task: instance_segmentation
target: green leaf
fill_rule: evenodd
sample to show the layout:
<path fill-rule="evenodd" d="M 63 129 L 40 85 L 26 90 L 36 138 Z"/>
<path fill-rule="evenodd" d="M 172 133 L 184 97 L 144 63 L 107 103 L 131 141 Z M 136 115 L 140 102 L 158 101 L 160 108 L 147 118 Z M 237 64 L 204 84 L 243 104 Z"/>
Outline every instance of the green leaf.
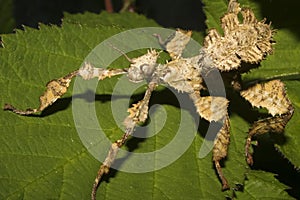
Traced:
<path fill-rule="evenodd" d="M 281 190 L 284 188 L 288 189 L 289 188 L 280 183 L 275 179 L 273 174 L 261 171 L 252 171 L 247 174 L 248 179 L 245 183 L 245 185 L 244 192 L 237 192 L 237 197 L 240 199 L 291 199 L 291 197 Z"/>
<path fill-rule="evenodd" d="M 71 14 L 65 13 L 65 16 L 64 23 L 71 23 L 78 24 L 90 27 L 109 26 L 117 26 L 127 28 L 125 29 L 140 27 L 146 27 L 157 26 L 157 24 L 152 20 L 148 19 L 147 20 L 145 16 L 141 15 L 133 14 L 129 12 L 125 12 L 121 14 L 114 13 L 102 12 L 100 14 L 96 14 L 87 12 L 83 14 Z M 139 22 L 138 27 L 136 23 L 136 22 Z"/>
<path fill-rule="evenodd" d="M 7 112 L 0 112 L 0 120 L 1 128 L 0 141 L 2 145 L 0 149 L 0 199 L 89 199 L 93 182 L 100 164 L 82 143 L 73 120 L 71 102 L 72 86 L 68 93 L 45 111 L 41 117 L 23 117 Z M 157 26 L 154 22 L 142 16 L 130 13 L 111 15 L 105 12 L 99 15 L 88 13 L 76 15 L 67 14 L 61 27 L 41 25 L 40 30 L 25 28 L 25 31 L 18 31 L 13 35 L 3 35 L 3 41 L 5 48 L 0 49 L 0 71 L 1 95 L 0 104 L 10 103 L 19 108 L 37 107 L 39 97 L 45 89 L 44 85 L 51 79 L 60 77 L 74 70 L 78 69 L 84 59 L 93 48 L 101 42 L 113 35 L 134 27 L 143 26 Z M 203 143 L 203 136 L 206 132 L 207 124 L 201 121 L 199 130 L 193 142 L 188 149 L 180 158 L 170 165 L 157 171 L 137 174 L 114 171 L 101 183 L 97 194 L 99 199 L 224 199 L 224 196 L 233 197 L 236 192 L 231 191 L 223 192 L 212 163 L 211 154 L 199 160 L 198 156 L 200 148 Z M 268 184 L 265 190 L 269 197 L 273 197 L 278 194 L 284 198 L 290 198 L 285 191 L 287 187 L 281 184 L 271 175 L 258 171 L 251 171 L 246 164 L 244 156 L 244 145 L 249 123 L 236 113 L 232 112 L 231 117 L 231 143 L 228 156 L 224 163 L 224 173 L 233 188 L 237 185 L 244 184 L 244 192 L 236 193 L 241 199 L 248 193 L 254 198 L 261 197 L 261 192 L 252 185 L 261 184 Z M 177 108 L 176 99 L 168 90 L 161 89 L 152 96 L 152 104 L 159 104 L 163 106 L 153 110 L 147 132 L 157 134 L 147 139 L 130 139 L 124 149 L 130 149 L 134 152 L 150 152 L 161 148 L 172 140 L 177 132 L 181 112 L 188 114 L 188 110 Z M 99 122 L 107 135 L 112 141 L 121 137 L 122 132 L 115 122 L 111 110 L 111 102 L 106 96 L 111 94 L 118 79 L 113 77 L 98 84 L 95 105 Z M 284 155 L 297 166 L 299 166 L 297 127 L 299 120 L 299 81 L 286 81 L 288 94 L 296 109 L 295 114 L 288 126 L 285 134 L 289 139 L 280 148 Z M 211 16 L 220 17 L 226 9 L 226 4 L 222 1 L 216 1 L 220 3 L 206 3 L 208 22 L 213 21 L 219 26 L 218 20 Z M 122 58 L 113 63 L 113 66 L 127 67 L 128 63 Z M 165 116 L 167 112 L 166 124 L 161 131 L 157 125 Z M 295 45 L 292 52 L 297 51 L 299 43 L 291 39 L 287 45 Z M 248 79 L 262 78 L 266 76 L 250 75 Z M 269 76 L 278 75 L 288 72 L 279 71 Z M 297 66 L 297 62 L 291 59 L 291 66 Z M 241 105 L 232 103 L 231 109 L 238 110 L 233 108 Z M 256 4 L 247 4 L 254 8 L 258 12 Z M 290 49 L 283 45 L 281 50 Z M 108 152 L 98 152 L 103 156 Z M 246 173 L 249 180 L 244 181 Z M 269 182 L 276 183 L 273 188 Z M 262 71 L 261 75 L 269 75 Z M 193 127 L 193 119 L 189 119 Z M 284 39 L 284 30 L 281 38 Z M 278 62 L 282 59 L 279 55 Z M 278 46 L 281 40 L 277 40 Z M 276 57 L 276 53 L 270 57 Z M 142 95 L 138 94 L 139 99 Z"/>
<path fill-rule="evenodd" d="M 0 6 L 1 4 L 0 11 L 0 33 L 7 33 L 12 32 L 15 27 L 15 21 L 13 17 L 13 0 L 0 0 Z"/>

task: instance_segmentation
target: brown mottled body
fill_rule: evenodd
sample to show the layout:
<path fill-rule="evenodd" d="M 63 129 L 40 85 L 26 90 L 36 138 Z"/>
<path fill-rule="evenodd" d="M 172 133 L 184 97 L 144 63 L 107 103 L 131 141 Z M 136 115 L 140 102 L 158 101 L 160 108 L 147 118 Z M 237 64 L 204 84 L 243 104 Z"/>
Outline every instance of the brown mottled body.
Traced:
<path fill-rule="evenodd" d="M 40 98 L 40 106 L 36 109 L 19 110 L 7 103 L 3 109 L 22 115 L 27 115 L 42 111 L 66 93 L 72 78 L 77 75 L 86 80 L 96 78 L 100 80 L 125 73 L 130 81 L 136 83 L 144 80 L 148 81 L 148 86 L 143 99 L 128 108 L 129 116 L 124 120 L 125 132 L 121 138 L 112 144 L 105 160 L 101 165 L 94 183 L 91 196 L 95 200 L 97 188 L 103 175 L 108 173 L 110 168 L 114 161 L 119 150 L 133 132 L 136 125 L 145 122 L 148 116 L 148 105 L 152 93 L 159 84 L 167 84 L 180 92 L 188 93 L 201 117 L 210 122 L 216 122 L 222 125 L 214 140 L 213 155 L 213 161 L 224 190 L 229 188 L 229 184 L 222 171 L 220 161 L 226 157 L 230 138 L 230 124 L 228 110 L 229 101 L 225 97 L 217 96 L 201 96 L 201 90 L 207 90 L 204 80 L 212 69 L 218 69 L 222 74 L 233 71 L 235 75 L 231 77 L 230 84 L 235 91 L 241 90 L 240 94 L 255 107 L 265 107 L 272 117 L 256 121 L 250 129 L 246 140 L 245 151 L 247 163 L 252 164 L 253 160 L 249 152 L 252 136 L 273 132 L 283 132 L 286 125 L 292 116 L 294 110 L 291 103 L 286 94 L 284 84 L 279 80 L 274 80 L 264 83 L 257 84 L 246 89 L 242 89 L 241 76 L 241 63 L 257 64 L 272 52 L 273 36 L 274 32 L 264 20 L 258 21 L 251 10 L 243 8 L 234 0 L 229 0 L 228 10 L 220 20 L 224 35 L 220 35 L 215 29 L 210 29 L 204 40 L 204 45 L 197 56 L 183 59 L 182 53 L 191 38 L 191 31 L 178 30 L 165 41 L 157 34 L 159 42 L 171 56 L 171 60 L 164 64 L 157 64 L 159 52 L 152 50 L 137 58 L 128 59 L 131 63 L 128 68 L 120 69 L 111 69 L 95 68 L 89 63 L 85 63 L 80 69 L 73 72 L 64 77 L 48 82 L 46 91 Z M 242 22 L 238 18 L 240 13 L 242 17 Z"/>

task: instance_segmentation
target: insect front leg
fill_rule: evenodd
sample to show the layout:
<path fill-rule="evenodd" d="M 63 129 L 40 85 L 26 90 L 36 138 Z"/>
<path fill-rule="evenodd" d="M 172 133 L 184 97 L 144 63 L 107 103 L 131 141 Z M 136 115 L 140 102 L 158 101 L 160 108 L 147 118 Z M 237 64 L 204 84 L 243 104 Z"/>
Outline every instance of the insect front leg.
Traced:
<path fill-rule="evenodd" d="M 117 75 L 127 73 L 127 69 L 116 69 L 112 70 L 101 68 L 97 68 L 93 67 L 90 63 L 85 63 L 80 69 L 70 73 L 63 77 L 49 81 L 46 86 L 46 90 L 39 98 L 40 104 L 38 108 L 29 108 L 25 110 L 21 110 L 16 108 L 10 104 L 4 104 L 4 110 L 8 110 L 20 115 L 30 115 L 36 113 L 41 112 L 45 109 L 51 105 L 57 100 L 63 96 L 67 91 L 71 81 L 73 77 L 77 76 L 81 76 L 85 80 L 89 80 L 96 77 L 100 80 Z"/>
<path fill-rule="evenodd" d="M 253 165 L 253 160 L 252 156 L 249 151 L 251 145 L 252 137 L 256 135 L 260 135 L 272 132 L 275 133 L 282 133 L 286 125 L 292 116 L 294 111 L 293 107 L 285 92 L 284 84 L 279 80 L 274 80 L 264 83 L 259 83 L 241 92 L 241 94 L 244 98 L 250 102 L 252 106 L 257 107 L 262 107 L 267 108 L 272 117 L 256 121 L 252 126 L 249 131 L 245 146 L 245 152 L 246 160 L 249 165 Z"/>
<path fill-rule="evenodd" d="M 16 108 L 10 104 L 5 104 L 4 106 L 4 110 L 8 110 L 20 115 L 30 115 L 39 112 L 43 111 L 46 108 L 53 103 L 67 92 L 70 83 L 73 77 L 77 75 L 79 71 L 74 71 L 65 76 L 58 79 L 55 79 L 47 83 L 46 88 L 46 90 L 43 95 L 41 95 L 39 99 L 40 103 L 39 107 L 34 109 L 30 108 L 29 108 L 25 110 L 21 110 Z"/>
<path fill-rule="evenodd" d="M 99 169 L 93 185 L 91 196 L 92 200 L 96 200 L 96 192 L 100 181 L 104 174 L 108 174 L 109 170 L 115 159 L 117 155 L 119 149 L 124 145 L 128 138 L 133 133 L 135 126 L 139 123 L 144 123 L 146 120 L 148 116 L 148 107 L 150 98 L 152 93 L 155 89 L 157 86 L 157 81 L 153 81 L 149 83 L 143 99 L 137 103 L 132 105 L 132 107 L 128 109 L 129 115 L 124 121 L 125 128 L 125 132 L 121 138 L 113 143 L 111 146 L 106 158 L 102 164 Z"/>

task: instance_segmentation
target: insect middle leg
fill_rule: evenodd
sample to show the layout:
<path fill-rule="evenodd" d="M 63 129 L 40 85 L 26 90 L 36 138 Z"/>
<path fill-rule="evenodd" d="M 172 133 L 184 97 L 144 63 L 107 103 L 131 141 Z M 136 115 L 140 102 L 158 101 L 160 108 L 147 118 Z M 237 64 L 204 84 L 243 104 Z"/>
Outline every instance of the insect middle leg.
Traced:
<path fill-rule="evenodd" d="M 119 149 L 124 145 L 128 138 L 133 132 L 135 127 L 138 123 L 142 123 L 145 122 L 148 116 L 148 107 L 150 98 L 152 93 L 155 89 L 157 86 L 157 81 L 153 81 L 149 83 L 143 99 L 128 109 L 129 115 L 124 121 L 125 128 L 125 132 L 121 138 L 113 143 L 111 146 L 106 158 L 102 164 L 99 169 L 93 185 L 91 196 L 92 200 L 96 200 L 96 192 L 101 179 L 102 178 L 104 174 L 108 174 L 111 166 L 113 163 L 117 155 Z"/>

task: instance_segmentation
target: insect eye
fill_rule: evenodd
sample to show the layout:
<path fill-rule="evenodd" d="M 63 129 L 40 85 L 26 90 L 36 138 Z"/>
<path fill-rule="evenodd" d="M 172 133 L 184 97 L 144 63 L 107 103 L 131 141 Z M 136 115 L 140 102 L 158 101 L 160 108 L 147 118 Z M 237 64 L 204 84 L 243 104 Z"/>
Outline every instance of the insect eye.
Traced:
<path fill-rule="evenodd" d="M 154 71 L 155 67 L 155 65 L 143 64 L 140 66 L 140 69 L 143 73 L 145 76 L 151 76 Z"/>
<path fill-rule="evenodd" d="M 148 70 L 146 69 L 149 68 L 149 64 L 143 64 L 140 66 L 140 70 L 144 72 Z"/>

